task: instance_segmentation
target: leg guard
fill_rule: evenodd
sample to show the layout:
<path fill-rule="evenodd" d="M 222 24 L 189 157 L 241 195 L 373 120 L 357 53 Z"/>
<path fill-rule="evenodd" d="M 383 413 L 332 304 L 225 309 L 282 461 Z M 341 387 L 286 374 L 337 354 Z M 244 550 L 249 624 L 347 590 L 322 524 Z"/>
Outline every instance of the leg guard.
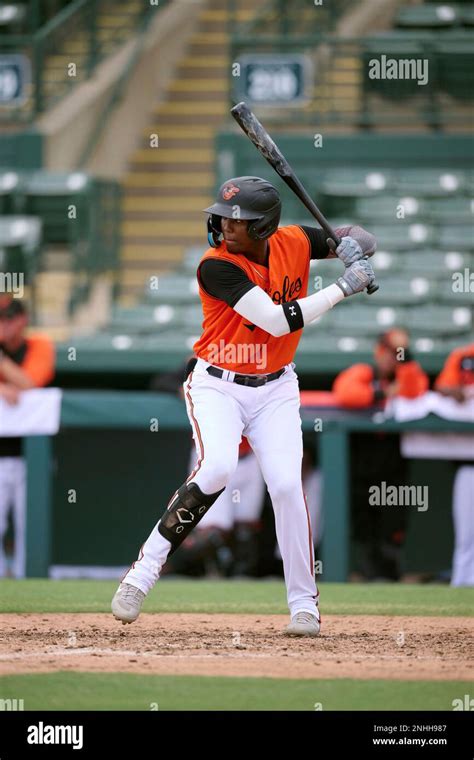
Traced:
<path fill-rule="evenodd" d="M 158 525 L 159 532 L 171 543 L 172 547 L 168 556 L 171 556 L 216 500 L 225 489 L 224 488 L 213 494 L 204 494 L 196 483 L 184 483 L 178 490 L 176 495 L 162 517 Z"/>

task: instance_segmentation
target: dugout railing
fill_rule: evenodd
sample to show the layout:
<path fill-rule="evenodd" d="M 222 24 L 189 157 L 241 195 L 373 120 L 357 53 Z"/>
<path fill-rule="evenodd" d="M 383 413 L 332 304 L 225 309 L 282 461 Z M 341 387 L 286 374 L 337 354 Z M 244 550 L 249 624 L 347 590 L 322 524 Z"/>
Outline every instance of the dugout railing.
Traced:
<path fill-rule="evenodd" d="M 31 436 L 25 439 L 28 478 L 27 487 L 27 576 L 46 577 L 53 562 L 76 565 L 125 564 L 130 561 L 129 551 L 135 552 L 142 532 L 149 531 L 149 523 L 159 518 L 187 466 L 190 431 L 184 403 L 171 395 L 143 392 L 96 392 L 64 391 L 63 396 L 59 436 Z M 324 533 L 322 549 L 322 581 L 347 581 L 350 564 L 350 434 L 357 432 L 370 434 L 398 433 L 410 431 L 462 433 L 473 435 L 474 426 L 470 423 L 442 419 L 433 415 L 415 421 L 399 423 L 370 411 L 352 412 L 324 409 L 302 408 L 303 432 L 314 437 L 324 485 L 323 490 Z M 427 477 L 438 479 L 430 492 L 430 511 L 422 513 L 421 534 L 424 542 L 446 541 L 446 527 L 429 538 L 427 517 L 441 519 L 444 526 L 450 525 L 450 483 L 444 482 L 446 474 L 438 460 L 429 472 L 424 467 L 415 477 L 425 485 Z M 73 468 L 65 477 L 61 473 L 67 457 Z M 148 438 L 139 445 L 133 436 L 141 431 Z M 442 555 L 449 558 L 452 546 L 447 543 Z M 150 420 L 158 423 L 157 432 L 150 432 Z M 114 542 L 111 537 L 109 519 L 114 521 Z M 74 448 L 74 433 L 83 435 Z M 76 499 L 70 500 L 70 489 L 75 489 Z M 112 434 L 107 439 L 101 436 L 106 430 Z M 101 465 L 97 460 L 103 455 L 107 457 Z M 113 485 L 118 477 L 120 492 Z M 315 415 L 321 424 L 315 425 Z M 177 468 L 177 457 L 182 460 Z"/>

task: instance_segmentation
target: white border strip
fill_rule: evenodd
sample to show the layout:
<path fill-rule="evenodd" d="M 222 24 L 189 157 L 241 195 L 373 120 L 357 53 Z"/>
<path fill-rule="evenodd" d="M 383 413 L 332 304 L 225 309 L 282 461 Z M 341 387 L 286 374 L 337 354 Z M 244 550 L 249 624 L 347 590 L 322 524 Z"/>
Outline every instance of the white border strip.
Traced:
<path fill-rule="evenodd" d="M 99 579 L 114 580 L 122 578 L 129 568 L 129 566 L 94 566 L 82 565 L 78 566 L 72 565 L 54 565 L 49 567 L 48 574 L 49 578 L 54 579 Z"/>

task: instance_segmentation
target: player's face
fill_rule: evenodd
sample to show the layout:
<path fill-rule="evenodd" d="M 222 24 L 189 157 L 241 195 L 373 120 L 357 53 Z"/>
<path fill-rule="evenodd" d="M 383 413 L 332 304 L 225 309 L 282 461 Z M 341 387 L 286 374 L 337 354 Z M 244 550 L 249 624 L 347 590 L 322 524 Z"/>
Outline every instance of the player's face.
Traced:
<path fill-rule="evenodd" d="M 221 220 L 221 226 L 227 249 L 230 253 L 244 253 L 248 251 L 252 251 L 254 242 L 248 235 L 248 224 L 247 220 L 230 219 L 222 217 Z"/>
<path fill-rule="evenodd" d="M 394 352 L 386 348 L 379 347 L 375 353 L 376 362 L 379 374 L 383 377 L 387 377 L 393 374 L 397 366 L 396 356 Z"/>
<path fill-rule="evenodd" d="M 4 343 L 6 347 L 16 344 L 21 338 L 26 325 L 27 320 L 25 315 L 18 315 L 12 318 L 0 318 L 0 342 Z"/>

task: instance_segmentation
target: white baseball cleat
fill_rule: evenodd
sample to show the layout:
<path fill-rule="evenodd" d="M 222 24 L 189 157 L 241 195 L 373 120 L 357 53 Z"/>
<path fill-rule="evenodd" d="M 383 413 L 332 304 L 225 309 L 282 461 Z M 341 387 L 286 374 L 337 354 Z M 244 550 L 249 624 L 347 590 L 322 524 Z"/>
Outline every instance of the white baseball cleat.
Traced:
<path fill-rule="evenodd" d="M 123 624 L 132 623 L 137 619 L 140 613 L 141 607 L 146 595 L 139 588 L 127 583 L 121 583 L 113 598 L 111 605 L 113 615 L 117 620 L 121 620 Z"/>
<path fill-rule="evenodd" d="M 320 622 L 319 611 L 314 614 L 306 611 L 301 611 L 295 613 L 286 629 L 286 634 L 294 636 L 317 636 L 320 631 Z"/>

